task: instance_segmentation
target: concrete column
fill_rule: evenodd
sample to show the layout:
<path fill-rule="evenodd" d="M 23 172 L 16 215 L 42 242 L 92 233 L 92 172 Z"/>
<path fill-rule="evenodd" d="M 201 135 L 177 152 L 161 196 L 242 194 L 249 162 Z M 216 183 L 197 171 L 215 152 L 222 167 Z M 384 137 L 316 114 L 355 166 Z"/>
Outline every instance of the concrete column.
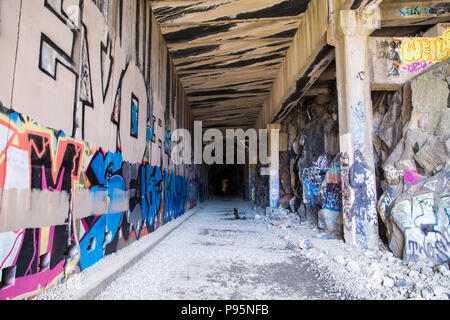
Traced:
<path fill-rule="evenodd" d="M 370 11 L 358 10 L 343 10 L 338 13 L 335 37 L 336 57 L 336 69 L 339 109 L 339 122 L 343 193 L 344 237 L 347 244 L 361 248 L 375 248 L 378 244 L 378 224 L 376 204 L 377 200 L 375 178 L 375 172 L 373 148 L 373 118 L 368 61 L 368 40 L 370 33 L 374 31 L 378 25 L 379 19 L 379 12 L 376 8 Z"/>
<path fill-rule="evenodd" d="M 281 124 L 268 124 L 267 127 L 269 138 L 269 152 L 271 159 L 270 171 L 269 182 L 269 200 L 270 208 L 277 208 L 279 204 L 280 196 L 280 188 L 279 165 L 279 133 L 281 130 Z"/>

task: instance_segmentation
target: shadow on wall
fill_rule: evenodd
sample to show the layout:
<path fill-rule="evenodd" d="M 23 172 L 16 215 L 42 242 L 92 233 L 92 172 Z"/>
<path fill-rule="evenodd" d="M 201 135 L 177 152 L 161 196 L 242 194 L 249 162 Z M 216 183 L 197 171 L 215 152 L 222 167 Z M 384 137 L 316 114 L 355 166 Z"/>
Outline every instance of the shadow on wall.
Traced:
<path fill-rule="evenodd" d="M 68 137 L 64 133 L 41 127 L 28 117 L 0 106 L 0 185 L 2 198 L 0 204 L 0 266 L 1 272 L 0 299 L 25 298 L 36 295 L 42 290 L 65 279 L 67 275 L 90 267 L 107 255 L 113 253 L 157 229 L 164 224 L 184 214 L 186 208 L 190 207 L 189 194 L 199 194 L 199 184 L 191 185 L 185 177 L 177 176 L 175 172 L 152 166 L 145 157 L 141 163 L 134 164 L 123 161 L 121 152 L 110 153 Z M 202 191 L 200 199 L 205 198 Z"/>

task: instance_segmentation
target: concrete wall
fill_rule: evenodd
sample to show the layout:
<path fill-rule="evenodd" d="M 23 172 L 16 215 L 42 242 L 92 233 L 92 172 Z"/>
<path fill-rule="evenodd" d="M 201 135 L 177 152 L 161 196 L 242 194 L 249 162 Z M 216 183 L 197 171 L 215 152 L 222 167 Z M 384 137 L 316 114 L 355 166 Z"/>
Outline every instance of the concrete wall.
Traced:
<path fill-rule="evenodd" d="M 191 118 L 187 98 L 169 59 L 166 45 L 147 1 L 38 0 L 34 1 L 8 1 L 0 2 L 0 133 L 0 299 L 27 298 L 64 279 L 72 273 L 88 268 L 107 255 L 117 251 L 179 216 L 205 198 L 201 168 L 190 166 L 173 166 L 170 162 L 171 132 L 177 128 L 189 128 Z"/>

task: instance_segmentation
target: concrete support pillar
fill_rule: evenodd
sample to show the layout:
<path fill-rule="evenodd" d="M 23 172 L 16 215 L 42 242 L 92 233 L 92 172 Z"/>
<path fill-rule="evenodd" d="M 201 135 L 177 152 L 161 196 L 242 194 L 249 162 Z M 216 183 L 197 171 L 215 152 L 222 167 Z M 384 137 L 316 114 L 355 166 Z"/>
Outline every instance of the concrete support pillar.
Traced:
<path fill-rule="evenodd" d="M 249 197 L 250 201 L 254 204 L 256 204 L 256 166 L 254 165 L 249 165 Z"/>
<path fill-rule="evenodd" d="M 339 110 L 339 127 L 342 173 L 344 237 L 347 244 L 361 248 L 375 248 L 378 244 L 378 224 L 376 204 L 377 200 L 375 178 L 375 172 L 373 148 L 373 118 L 368 61 L 368 37 L 378 27 L 379 17 L 379 10 L 371 8 L 371 11 L 357 10 L 344 10 L 340 11 L 337 18 L 334 39 L 334 44 L 336 48 L 336 69 Z"/>
<path fill-rule="evenodd" d="M 280 196 L 280 187 L 279 164 L 279 133 L 281 130 L 281 124 L 268 124 L 267 127 L 269 139 L 269 152 L 271 159 L 270 169 L 269 184 L 269 202 L 270 208 L 277 208 L 279 204 Z"/>

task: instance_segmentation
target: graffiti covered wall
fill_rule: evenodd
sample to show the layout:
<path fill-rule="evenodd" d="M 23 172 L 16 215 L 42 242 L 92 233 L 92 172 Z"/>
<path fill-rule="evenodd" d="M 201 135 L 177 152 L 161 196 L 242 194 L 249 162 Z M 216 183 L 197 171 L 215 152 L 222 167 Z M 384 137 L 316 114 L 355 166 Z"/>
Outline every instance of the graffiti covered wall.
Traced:
<path fill-rule="evenodd" d="M 199 186 L 204 180 L 196 175 L 188 176 L 188 170 L 170 165 L 169 156 L 158 142 L 166 140 L 166 131 L 158 123 L 166 123 L 173 129 L 180 127 L 189 128 L 187 99 L 172 68 L 166 68 L 171 62 L 164 42 L 147 1 L 114 2 L 110 1 L 42 0 L 38 1 L 0 1 L 0 41 L 2 48 L 0 55 L 0 164 L 0 299 L 28 298 L 65 279 L 72 273 L 85 270 L 106 256 L 145 236 L 179 216 L 198 202 Z M 165 79 L 169 76 L 173 79 L 168 90 Z M 170 109 L 178 111 L 168 113 L 166 100 L 171 101 Z M 189 194 L 197 194 L 191 204 Z"/>
<path fill-rule="evenodd" d="M 395 38 L 371 37 L 369 41 L 371 57 L 370 62 L 374 70 L 373 75 L 373 82 L 382 88 L 388 84 L 394 84 L 401 85 L 424 72 L 431 67 L 447 59 L 450 54 L 449 46 L 450 36 L 450 31 L 447 24 L 439 24 L 432 30 L 428 32 L 434 36 L 420 37 L 401 37 Z"/>

